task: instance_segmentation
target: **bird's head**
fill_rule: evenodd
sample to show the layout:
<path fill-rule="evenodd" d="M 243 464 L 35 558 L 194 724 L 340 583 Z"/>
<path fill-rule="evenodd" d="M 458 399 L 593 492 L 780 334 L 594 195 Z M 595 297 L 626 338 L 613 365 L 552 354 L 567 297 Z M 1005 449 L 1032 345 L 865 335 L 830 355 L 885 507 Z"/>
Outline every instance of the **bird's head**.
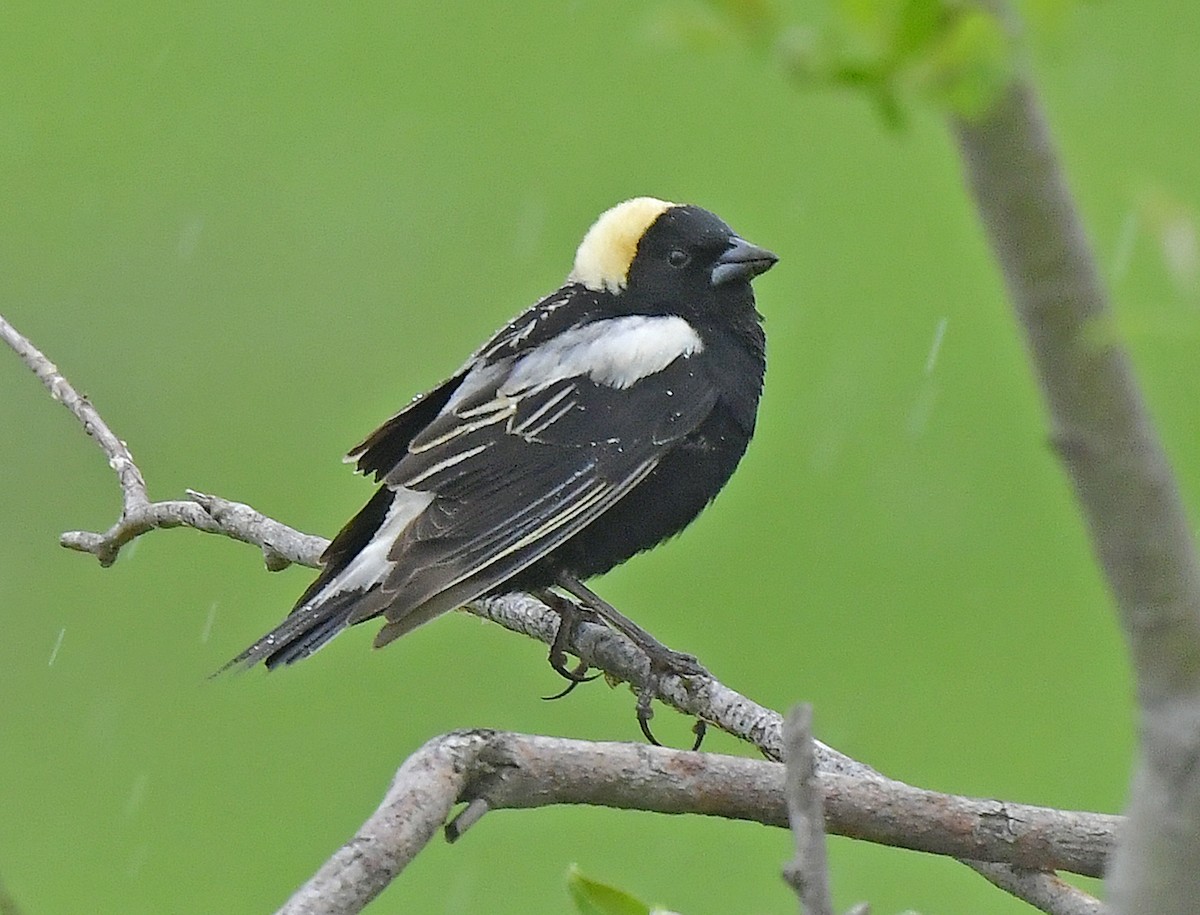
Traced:
<path fill-rule="evenodd" d="M 577 251 L 573 270 L 567 279 L 597 292 L 634 296 L 645 304 L 687 301 L 701 307 L 730 293 L 740 298 L 748 298 L 749 281 L 775 264 L 778 258 L 769 251 L 745 241 L 715 214 L 696 206 L 675 204 L 649 197 L 640 197 L 625 201 L 602 214 L 586 234 Z"/>

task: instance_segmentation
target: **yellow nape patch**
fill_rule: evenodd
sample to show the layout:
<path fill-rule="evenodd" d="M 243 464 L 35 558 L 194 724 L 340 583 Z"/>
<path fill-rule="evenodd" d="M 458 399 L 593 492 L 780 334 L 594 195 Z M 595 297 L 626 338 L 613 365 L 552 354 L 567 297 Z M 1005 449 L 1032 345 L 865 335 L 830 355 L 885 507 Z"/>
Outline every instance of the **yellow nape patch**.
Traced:
<path fill-rule="evenodd" d="M 652 197 L 639 197 L 622 202 L 601 215 L 586 234 L 577 251 L 573 269 L 568 278 L 568 282 L 579 282 L 591 290 L 617 293 L 625 287 L 631 263 L 643 234 L 662 213 L 675 205 Z"/>

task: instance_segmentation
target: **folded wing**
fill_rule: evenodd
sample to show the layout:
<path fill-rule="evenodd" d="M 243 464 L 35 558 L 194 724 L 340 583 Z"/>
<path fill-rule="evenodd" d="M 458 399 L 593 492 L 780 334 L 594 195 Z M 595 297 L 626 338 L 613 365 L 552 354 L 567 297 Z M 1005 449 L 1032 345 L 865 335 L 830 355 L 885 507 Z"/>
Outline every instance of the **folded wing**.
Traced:
<path fill-rule="evenodd" d="M 363 472 L 375 474 L 384 484 L 367 506 L 337 535 L 326 552 L 323 571 L 281 625 L 230 663 L 248 666 L 264 659 L 269 667 L 305 658 L 346 626 L 384 614 L 387 622 L 376 641 L 380 645 L 439 615 L 498 587 L 589 524 L 633 490 L 681 439 L 697 428 L 716 404 L 717 391 L 689 360 L 691 350 L 629 349 L 618 337 L 625 324 L 584 338 L 574 349 L 548 355 L 544 350 L 475 364 L 380 427 L 351 454 Z M 620 363 L 621 358 L 642 360 L 633 366 Z M 534 356 L 546 364 L 529 367 Z"/>

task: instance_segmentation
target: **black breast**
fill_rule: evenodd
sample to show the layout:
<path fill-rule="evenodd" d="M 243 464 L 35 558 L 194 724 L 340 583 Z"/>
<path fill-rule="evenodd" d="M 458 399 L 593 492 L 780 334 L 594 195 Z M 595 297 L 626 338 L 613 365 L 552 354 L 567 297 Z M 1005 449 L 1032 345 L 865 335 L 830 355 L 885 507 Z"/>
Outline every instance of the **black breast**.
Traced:
<path fill-rule="evenodd" d="M 761 330 L 756 321 L 751 340 L 725 336 L 709 341 L 705 355 L 722 357 L 702 360 L 703 371 L 721 373 L 710 378 L 720 394 L 708 418 L 667 453 L 655 469 L 614 506 L 565 543 L 504 584 L 503 591 L 532 590 L 552 585 L 563 570 L 583 580 L 605 572 L 635 555 L 679 533 L 699 515 L 729 479 L 746 450 L 754 430 L 765 365 Z"/>

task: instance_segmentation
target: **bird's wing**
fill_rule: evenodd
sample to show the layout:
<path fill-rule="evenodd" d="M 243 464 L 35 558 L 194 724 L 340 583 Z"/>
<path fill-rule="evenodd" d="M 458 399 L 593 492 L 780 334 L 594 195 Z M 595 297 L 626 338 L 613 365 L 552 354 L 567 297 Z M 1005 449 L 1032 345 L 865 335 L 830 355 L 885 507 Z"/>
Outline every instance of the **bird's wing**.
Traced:
<path fill-rule="evenodd" d="M 358 472 L 367 475 L 374 474 L 378 481 L 406 455 L 409 442 L 436 418 L 464 380 L 465 371 L 461 371 L 433 390 L 414 398 L 405 408 L 384 422 L 367 437 L 348 452 L 345 461 L 354 463 Z"/>
<path fill-rule="evenodd" d="M 449 423 L 447 413 L 411 442 L 410 453 L 386 478 L 389 486 L 435 492 L 434 501 L 393 540 L 387 557 L 392 566 L 382 584 L 390 627 L 381 634 L 381 642 L 490 590 L 545 555 L 601 515 L 647 476 L 679 439 L 699 426 L 716 402 L 717 390 L 691 370 L 686 359 L 680 359 L 648 380 L 622 390 L 578 376 L 536 386 L 516 396 L 499 394 L 489 401 L 457 410 L 457 420 Z"/>
<path fill-rule="evenodd" d="M 514 355 L 494 350 L 497 359 L 478 357 L 451 380 L 386 423 L 351 454 L 364 472 L 373 473 L 385 483 L 369 504 L 337 535 L 326 552 L 325 568 L 284 622 L 230 664 L 289 663 L 309 655 L 344 627 L 386 613 L 389 623 L 379 638 L 383 642 L 492 589 L 542 557 L 602 514 L 648 475 L 672 446 L 706 419 L 717 399 L 716 389 L 689 357 L 699 348 L 698 338 L 680 318 L 628 318 L 596 322 Z"/>
<path fill-rule="evenodd" d="M 347 454 L 346 461 L 354 463 L 359 472 L 380 479 L 405 457 L 410 442 L 443 411 L 465 380 L 470 390 L 478 390 L 489 368 L 513 364 L 515 356 L 533 349 L 569 327 L 570 316 L 576 309 L 563 307 L 570 305 L 580 306 L 581 291 L 560 292 L 544 298 L 499 329 L 455 374 L 436 388 L 415 398 L 399 412 L 383 423 Z"/>

